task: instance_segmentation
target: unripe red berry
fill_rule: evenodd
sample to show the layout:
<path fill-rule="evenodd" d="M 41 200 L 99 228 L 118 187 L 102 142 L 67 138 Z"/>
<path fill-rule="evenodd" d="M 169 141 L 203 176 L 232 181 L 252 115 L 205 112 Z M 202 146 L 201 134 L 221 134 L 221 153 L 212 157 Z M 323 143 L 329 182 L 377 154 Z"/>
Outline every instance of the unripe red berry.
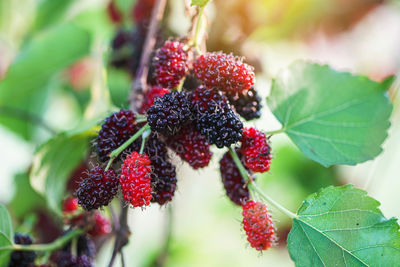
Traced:
<path fill-rule="evenodd" d="M 78 203 L 78 199 L 73 197 L 68 197 L 70 198 L 65 199 L 63 203 L 63 212 L 66 213 L 71 213 L 75 212 L 78 208 L 79 207 Z"/>
<path fill-rule="evenodd" d="M 110 19 L 113 23 L 118 24 L 122 22 L 123 16 L 121 12 L 116 5 L 115 1 L 113 0 L 109 2 L 107 6 L 107 12 Z"/>
<path fill-rule="evenodd" d="M 132 152 L 125 160 L 121 168 L 121 174 L 119 179 L 121 186 L 124 199 L 135 207 L 140 207 L 149 205 L 152 196 L 151 179 L 151 165 L 149 157 L 145 154 L 140 154 L 136 152 Z"/>
<path fill-rule="evenodd" d="M 270 169 L 271 157 L 271 148 L 268 142 L 267 138 L 265 134 L 253 128 L 244 128 L 242 137 L 241 142 L 241 146 L 240 150 L 244 158 L 244 162 L 246 167 L 251 170 L 255 172 L 266 172 Z"/>
<path fill-rule="evenodd" d="M 228 93 L 241 93 L 250 89 L 250 87 L 254 85 L 255 81 L 255 75 L 252 67 L 232 55 L 228 55 L 220 52 L 213 52 L 200 55 L 193 64 L 194 75 L 200 80 L 202 80 L 205 85 L 211 87 L 218 87 L 219 89 Z"/>
<path fill-rule="evenodd" d="M 165 88 L 171 89 L 176 88 L 179 84 L 181 80 L 185 75 L 187 71 L 188 67 L 188 55 L 184 44 L 177 41 L 166 41 L 162 47 L 158 50 L 154 58 L 155 76 L 157 83 L 161 86 Z"/>
<path fill-rule="evenodd" d="M 94 215 L 94 220 L 93 225 L 89 231 L 88 232 L 91 236 L 96 237 L 103 235 L 105 235 L 111 233 L 112 228 L 109 220 L 101 215 L 100 213 L 96 212 Z"/>
<path fill-rule="evenodd" d="M 273 222 L 269 213 L 266 205 L 260 202 L 249 201 L 244 205 L 242 206 L 243 210 L 242 214 L 243 216 L 243 227 L 247 235 L 247 239 L 252 247 L 258 250 L 266 250 L 274 245 L 276 241 L 276 237 Z"/>

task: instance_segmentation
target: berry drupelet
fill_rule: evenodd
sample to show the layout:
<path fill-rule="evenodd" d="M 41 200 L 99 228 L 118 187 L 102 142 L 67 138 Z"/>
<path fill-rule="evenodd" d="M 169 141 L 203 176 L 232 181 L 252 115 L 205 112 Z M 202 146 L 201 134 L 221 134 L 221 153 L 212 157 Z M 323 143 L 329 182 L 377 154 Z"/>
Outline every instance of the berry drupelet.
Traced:
<path fill-rule="evenodd" d="M 168 139 L 168 144 L 170 148 L 174 150 L 175 153 L 179 155 L 182 160 L 188 162 L 193 169 L 197 169 L 205 167 L 209 164 L 212 154 L 210 150 L 210 145 L 207 141 L 205 137 L 201 134 L 192 126 L 187 126 L 181 130 L 178 134 Z"/>
<path fill-rule="evenodd" d="M 153 106 L 150 107 L 147 112 L 147 121 L 151 128 L 151 130 L 168 136 L 174 134 L 178 132 L 182 126 L 188 123 L 192 117 L 189 98 L 186 92 L 181 92 L 175 91 L 165 94 L 164 96 L 157 98 L 154 102 Z"/>
<path fill-rule="evenodd" d="M 242 214 L 243 216 L 243 227 L 247 235 L 247 239 L 252 247 L 259 251 L 266 250 L 274 245 L 276 241 L 276 237 L 273 222 L 269 213 L 266 205 L 260 202 L 249 201 L 244 205 L 242 206 L 243 210 Z"/>
<path fill-rule="evenodd" d="M 115 170 L 110 169 L 106 171 L 99 167 L 95 167 L 88 172 L 88 177 L 81 181 L 80 186 L 76 193 L 78 199 L 78 203 L 86 210 L 91 210 L 100 208 L 100 207 L 108 205 L 118 192 L 118 180 L 114 171 Z"/>
<path fill-rule="evenodd" d="M 32 265 L 36 257 L 36 252 L 32 251 L 14 251 L 11 253 L 10 260 L 8 266 L 9 267 L 27 267 Z M 32 238 L 28 235 L 25 234 L 15 233 L 14 238 L 14 242 L 15 244 L 26 245 L 31 245 L 33 242 Z"/>
<path fill-rule="evenodd" d="M 113 114 L 106 118 L 98 135 L 97 140 L 97 149 L 98 155 L 100 160 L 104 162 L 109 160 L 109 156 L 112 151 L 119 147 L 141 128 L 135 122 L 136 118 L 135 114 L 129 110 L 121 110 Z M 121 158 L 123 153 L 122 152 L 118 158 Z"/>
<path fill-rule="evenodd" d="M 187 71 L 188 67 L 188 55 L 184 44 L 177 41 L 166 41 L 162 47 L 157 51 L 153 61 L 154 69 L 155 67 L 154 75 L 156 80 L 159 85 L 165 88 L 171 89 L 176 88 L 179 84 L 181 80 L 185 75 Z"/>
<path fill-rule="evenodd" d="M 249 90 L 242 93 L 232 94 L 227 95 L 229 102 L 235 109 L 237 113 L 247 121 L 255 119 L 260 118 L 262 105 L 261 104 L 261 97 L 257 93 L 253 85 Z"/>
<path fill-rule="evenodd" d="M 242 136 L 242 132 L 243 124 L 238 116 L 230 107 L 225 97 L 217 91 L 213 89 L 209 89 L 203 86 L 199 86 L 192 95 L 192 106 L 195 119 L 194 124 L 197 130 L 206 137 L 207 141 L 211 144 L 215 144 L 219 148 L 233 144 L 240 140 Z"/>
<path fill-rule="evenodd" d="M 229 197 L 231 201 L 240 206 L 247 202 L 251 198 L 246 184 L 238 169 L 229 152 L 226 152 L 220 161 L 220 171 L 223 185 L 226 191 L 227 196 Z M 236 154 L 241 158 L 240 152 Z"/>
<path fill-rule="evenodd" d="M 222 91 L 233 94 L 236 93 L 240 93 L 250 89 L 250 87 L 254 85 L 255 81 L 255 75 L 252 67 L 232 55 L 228 55 L 220 52 L 214 52 L 210 53 L 207 53 L 198 57 L 193 64 L 194 74 L 200 81 L 201 79 L 206 86 L 217 87 Z"/>
<path fill-rule="evenodd" d="M 268 142 L 267 138 L 265 134 L 253 128 L 243 128 L 243 135 L 241 141 L 241 146 L 240 150 L 244 157 L 244 162 L 246 167 L 251 170 L 255 172 L 266 172 L 270 169 L 271 157 L 271 148 Z"/>
<path fill-rule="evenodd" d="M 125 160 L 121 168 L 121 174 L 119 179 L 121 186 L 124 199 L 135 207 L 140 207 L 149 205 L 150 203 L 152 191 L 151 184 L 151 173 L 152 169 L 149 157 L 145 154 L 140 154 L 136 152 L 132 152 Z"/>

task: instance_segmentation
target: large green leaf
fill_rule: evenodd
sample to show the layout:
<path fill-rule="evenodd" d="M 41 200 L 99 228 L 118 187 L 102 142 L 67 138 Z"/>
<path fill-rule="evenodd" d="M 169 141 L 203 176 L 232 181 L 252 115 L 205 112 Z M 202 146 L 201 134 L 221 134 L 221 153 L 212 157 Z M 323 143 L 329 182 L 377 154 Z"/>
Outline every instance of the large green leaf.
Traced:
<path fill-rule="evenodd" d="M 293 64 L 281 73 L 273 83 L 271 93 L 267 100 L 271 110 L 284 127 L 285 131 L 295 144 L 310 158 L 326 166 L 334 164 L 347 164 L 352 165 L 372 159 L 382 151 L 381 145 L 387 136 L 387 130 L 390 125 L 389 119 L 392 107 L 386 93 L 392 79 L 387 80 L 381 83 L 375 82 L 363 76 L 356 76 L 349 73 L 335 71 L 328 66 L 323 66 L 300 61 Z"/>
<path fill-rule="evenodd" d="M 30 112 L 40 116 L 46 100 L 47 91 L 43 91 L 53 75 L 79 58 L 89 53 L 90 45 L 90 36 L 88 32 L 71 24 L 66 24 L 51 28 L 49 31 L 37 35 L 24 47 L 11 66 L 7 73 L 5 79 L 0 82 L 0 105 Z M 28 122 L 10 117 L 0 116 L 0 122 L 15 132 L 21 134 L 25 139 L 30 139 L 32 132 L 32 127 Z"/>
<path fill-rule="evenodd" d="M 45 0 L 40 2 L 38 8 L 34 26 L 36 30 L 40 29 L 53 24 L 64 18 L 65 18 L 65 14 L 68 9 L 75 1 L 73 0 Z"/>
<path fill-rule="evenodd" d="M 76 166 L 86 157 L 89 146 L 90 135 L 84 133 L 71 135 L 64 133 L 62 133 L 51 139 L 40 147 L 34 157 L 34 161 L 30 175 L 30 180 L 33 188 L 43 195 L 46 199 L 50 209 L 59 214 L 60 214 L 60 205 L 62 200 L 65 196 L 65 189 L 67 181 Z"/>
<path fill-rule="evenodd" d="M 9 214 L 5 206 L 0 204 L 0 262 L 0 266 L 5 266 L 8 261 L 8 260 L 10 252 L 9 250 L 2 251 L 1 248 L 4 247 L 9 246 L 13 244 L 13 229 L 11 219 Z"/>
<path fill-rule="evenodd" d="M 378 208 L 379 202 L 372 198 L 367 196 L 365 191 L 354 188 L 350 185 L 339 187 L 328 187 L 308 197 L 303 203 L 298 212 L 298 217 L 293 220 L 293 226 L 288 237 L 288 247 L 290 255 L 297 267 L 340 266 L 351 266 L 390 267 L 399 266 L 400 260 L 400 241 L 399 226 L 396 219 L 386 219 Z"/>

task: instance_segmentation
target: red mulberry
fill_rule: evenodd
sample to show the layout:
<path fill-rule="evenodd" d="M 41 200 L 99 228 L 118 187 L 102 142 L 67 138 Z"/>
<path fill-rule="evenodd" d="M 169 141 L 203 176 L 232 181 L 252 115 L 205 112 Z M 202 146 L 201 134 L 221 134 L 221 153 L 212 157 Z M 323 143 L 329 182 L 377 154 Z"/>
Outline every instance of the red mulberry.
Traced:
<path fill-rule="evenodd" d="M 135 207 L 146 206 L 150 204 L 152 190 L 151 185 L 151 169 L 150 160 L 146 154 L 141 154 L 134 152 L 126 158 L 121 168 L 120 182 L 124 199 Z"/>
<path fill-rule="evenodd" d="M 168 143 L 171 148 L 179 155 L 181 159 L 189 163 L 190 166 L 195 169 L 206 167 L 209 164 L 212 154 L 210 150 L 210 145 L 207 141 L 206 138 L 191 126 L 183 129 L 176 135 L 168 139 Z"/>
<path fill-rule="evenodd" d="M 266 250 L 274 245 L 276 240 L 274 226 L 266 205 L 260 202 L 249 201 L 244 205 L 242 206 L 243 210 L 242 214 L 243 216 L 243 227 L 247 235 L 247 239 L 252 247 L 258 250 Z"/>
<path fill-rule="evenodd" d="M 188 67 L 188 57 L 187 52 L 184 44 L 177 41 L 166 41 L 162 47 L 158 50 L 154 58 L 153 64 L 155 68 L 155 72 L 154 74 L 158 84 L 165 88 L 171 89 L 176 88 L 179 84 L 181 80 L 185 75 L 187 71 Z"/>
<path fill-rule="evenodd" d="M 212 53 L 207 53 L 198 57 L 193 64 L 194 74 L 200 81 L 201 79 L 206 86 L 217 87 L 221 90 L 228 93 L 239 93 L 251 89 L 249 88 L 255 84 L 255 75 L 252 67 L 231 55 L 218 52 L 214 52 Z"/>
<path fill-rule="evenodd" d="M 242 144 L 240 150 L 244 157 L 244 162 L 247 168 L 255 172 L 266 172 L 270 169 L 271 157 L 271 149 L 265 134 L 253 128 L 244 128 L 243 135 L 241 140 Z"/>

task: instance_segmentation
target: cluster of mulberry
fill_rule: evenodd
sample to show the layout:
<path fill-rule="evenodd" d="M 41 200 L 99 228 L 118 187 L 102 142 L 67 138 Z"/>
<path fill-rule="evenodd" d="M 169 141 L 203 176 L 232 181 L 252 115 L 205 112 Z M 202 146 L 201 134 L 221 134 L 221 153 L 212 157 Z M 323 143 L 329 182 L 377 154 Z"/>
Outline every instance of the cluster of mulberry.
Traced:
<path fill-rule="evenodd" d="M 219 162 L 223 186 L 229 199 L 235 204 L 243 207 L 244 227 L 251 245 L 258 250 L 268 249 L 274 242 L 273 224 L 266 208 L 262 203 L 252 201 L 248 185 L 248 177 L 242 177 L 244 168 L 253 183 L 255 173 L 266 172 L 270 169 L 271 151 L 267 135 L 254 128 L 245 128 L 241 119 L 251 120 L 260 117 L 261 101 L 254 87 L 255 77 L 252 67 L 233 56 L 220 53 L 207 53 L 196 57 L 188 44 L 174 40 L 168 40 L 156 51 L 153 58 L 154 84 L 149 85 L 139 109 L 140 116 L 127 110 L 117 112 L 106 118 L 96 139 L 97 155 L 102 165 L 89 171 L 88 176 L 82 180 L 76 194 L 80 206 L 85 210 L 97 209 L 107 205 L 121 192 L 121 198 L 128 204 L 134 207 L 144 207 L 154 203 L 164 205 L 173 200 L 177 186 L 177 175 L 176 168 L 170 160 L 170 154 L 175 153 L 182 161 L 187 162 L 194 170 L 209 166 L 212 156 L 211 148 L 214 144 L 218 148 L 230 148 Z M 87 233 L 92 235 L 96 233 L 105 234 L 108 226 L 97 219 L 96 227 Z M 70 213 L 76 206 L 75 201 L 64 202 L 65 213 Z M 238 160 L 243 166 L 242 170 L 238 166 Z M 184 81 L 188 76 L 188 83 Z"/>

